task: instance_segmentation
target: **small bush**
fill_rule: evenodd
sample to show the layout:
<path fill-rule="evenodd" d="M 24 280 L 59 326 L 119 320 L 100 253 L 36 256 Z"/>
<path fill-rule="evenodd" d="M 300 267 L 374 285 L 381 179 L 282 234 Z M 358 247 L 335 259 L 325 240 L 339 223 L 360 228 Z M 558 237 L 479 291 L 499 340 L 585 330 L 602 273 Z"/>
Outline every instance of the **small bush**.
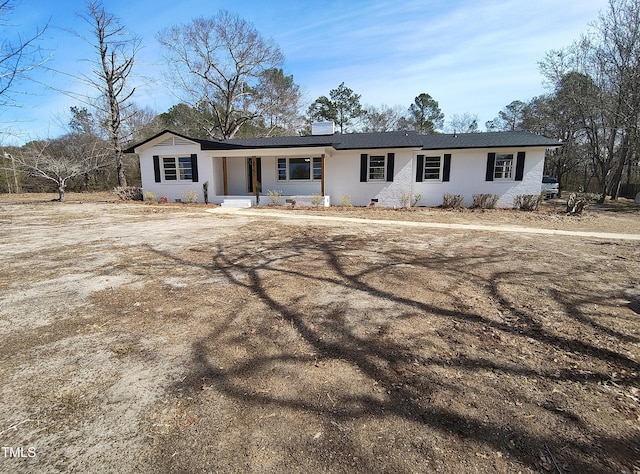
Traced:
<path fill-rule="evenodd" d="M 411 199 L 411 194 L 403 192 L 403 193 L 400 194 L 400 198 L 399 198 L 401 205 L 401 207 L 409 207 L 409 206 Z"/>
<path fill-rule="evenodd" d="M 311 203 L 316 207 L 320 206 L 320 203 L 321 205 L 323 201 L 323 197 L 320 194 L 314 193 L 311 198 Z"/>
<path fill-rule="evenodd" d="M 543 199 L 542 194 L 535 194 L 531 195 L 517 195 L 514 200 L 513 208 L 526 211 L 533 211 L 537 210 L 539 206 Z"/>
<path fill-rule="evenodd" d="M 203 194 L 204 202 L 205 204 L 209 204 L 208 191 L 209 185 L 209 181 L 205 181 L 202 186 L 203 190 Z"/>
<path fill-rule="evenodd" d="M 411 200 L 411 204 L 410 202 L 411 207 L 415 207 L 418 205 L 422 198 L 422 194 L 420 193 L 416 193 L 412 195 Z"/>
<path fill-rule="evenodd" d="M 342 196 L 341 201 L 341 205 L 344 207 L 351 207 L 352 205 L 351 199 L 349 195 L 346 194 Z"/>
<path fill-rule="evenodd" d="M 456 195 L 445 193 L 443 196 L 443 200 L 442 207 L 447 208 L 458 209 L 462 207 L 464 199 L 461 195 Z"/>
<path fill-rule="evenodd" d="M 188 203 L 196 203 L 198 195 L 195 191 L 186 191 L 183 195 L 183 202 Z"/>
<path fill-rule="evenodd" d="M 581 215 L 585 208 L 586 208 L 589 201 L 589 196 L 585 195 L 585 193 L 579 193 L 571 192 L 567 200 L 566 207 L 566 212 L 571 215 Z"/>
<path fill-rule="evenodd" d="M 281 201 L 280 202 L 283 192 L 280 190 L 269 190 L 268 189 L 267 194 L 270 198 L 273 205 L 280 205 Z"/>
<path fill-rule="evenodd" d="M 142 188 L 129 186 L 130 187 L 116 187 L 113 191 L 120 200 L 131 201 L 143 201 L 143 195 Z"/>
<path fill-rule="evenodd" d="M 582 192 L 584 193 L 578 193 L 578 196 L 584 199 L 589 203 L 590 202 L 599 202 L 602 198 L 602 194 L 598 193 L 586 193 Z"/>
<path fill-rule="evenodd" d="M 494 209 L 499 199 L 499 196 L 495 194 L 473 194 L 473 201 L 472 208 L 489 209 Z"/>
<path fill-rule="evenodd" d="M 158 202 L 163 203 L 168 203 L 168 197 L 163 195 L 164 196 L 161 196 Z"/>
<path fill-rule="evenodd" d="M 150 191 L 145 191 L 144 194 L 144 201 L 153 202 L 157 202 L 158 198 L 157 194 L 154 193 Z"/>

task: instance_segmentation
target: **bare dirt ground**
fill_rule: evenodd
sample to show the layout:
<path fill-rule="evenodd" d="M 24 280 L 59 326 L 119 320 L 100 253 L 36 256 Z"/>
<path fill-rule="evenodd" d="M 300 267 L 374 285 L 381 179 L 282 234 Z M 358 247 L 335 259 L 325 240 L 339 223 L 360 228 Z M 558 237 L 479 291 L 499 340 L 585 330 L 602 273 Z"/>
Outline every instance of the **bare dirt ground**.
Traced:
<path fill-rule="evenodd" d="M 452 229 L 410 228 L 346 222 L 287 220 L 272 217 L 206 213 L 203 206 L 109 203 L 109 195 L 70 195 L 66 203 L 48 202 L 53 196 L 0 196 L 0 454 L 0 473 L 56 472 L 183 473 L 212 472 L 556 472 L 640 472 L 640 250 L 638 241 Z M 582 218 L 564 216 L 557 201 L 536 214 L 511 211 L 455 212 L 430 209 L 399 211 L 376 209 L 286 211 L 382 219 L 481 224 L 640 234 L 640 208 L 628 202 L 591 207 Z"/>

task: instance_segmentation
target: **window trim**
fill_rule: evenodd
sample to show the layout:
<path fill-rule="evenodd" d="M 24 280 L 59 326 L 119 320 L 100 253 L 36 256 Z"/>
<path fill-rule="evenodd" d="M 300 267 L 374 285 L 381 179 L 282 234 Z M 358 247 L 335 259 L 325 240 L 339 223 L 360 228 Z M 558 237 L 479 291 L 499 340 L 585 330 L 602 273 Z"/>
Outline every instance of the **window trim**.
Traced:
<path fill-rule="evenodd" d="M 369 182 L 374 183 L 393 182 L 395 177 L 395 152 L 388 152 L 385 154 L 370 155 L 366 153 L 360 153 L 360 182 L 363 183 Z M 374 168 L 383 168 L 384 170 L 382 176 L 374 178 L 371 178 L 371 159 L 376 158 L 377 159 L 383 157 L 384 166 L 377 166 Z"/>
<path fill-rule="evenodd" d="M 162 182 L 165 183 L 188 183 L 193 182 L 194 172 L 192 159 L 193 159 L 191 155 L 187 156 L 173 155 L 172 156 L 166 155 L 162 155 L 160 158 L 160 166 Z M 167 169 L 165 165 L 169 159 L 173 161 L 176 179 L 167 179 Z M 190 169 L 189 178 L 181 178 L 182 172 L 181 174 L 180 160 L 184 160 L 182 163 L 188 164 L 188 167 L 184 167 L 181 169 Z"/>
<path fill-rule="evenodd" d="M 515 164 L 514 161 L 514 153 L 496 153 L 494 162 L 493 171 L 493 181 L 514 181 Z M 500 177 L 497 176 L 498 166 L 498 161 L 509 161 L 510 165 L 508 169 L 508 176 L 504 176 Z M 503 165 L 502 170 L 503 175 L 505 167 Z M 508 157 L 510 158 L 503 158 Z"/>
<path fill-rule="evenodd" d="M 322 180 L 322 170 L 323 164 L 321 156 L 291 156 L 289 157 L 276 157 L 275 163 L 276 169 L 276 181 L 280 183 L 319 182 Z M 299 179 L 291 178 L 291 173 L 290 160 L 298 160 L 302 159 L 305 160 L 309 160 L 309 178 Z M 284 160 L 284 168 L 281 168 L 282 160 Z M 281 172 L 284 172 L 284 179 L 281 178 Z M 316 170 L 318 174 L 316 178 Z"/>
<path fill-rule="evenodd" d="M 424 155 L 423 160 L 422 174 L 423 182 L 434 182 L 443 181 L 443 166 L 444 164 L 443 155 Z M 427 158 L 438 158 L 439 162 L 438 171 L 438 178 L 427 177 Z M 433 166 L 429 169 L 436 169 Z"/>
<path fill-rule="evenodd" d="M 367 182 L 382 182 L 387 181 L 387 164 L 388 159 L 386 153 L 381 155 L 367 155 Z M 372 178 L 371 173 L 372 169 L 382 169 L 382 178 Z M 382 166 L 378 166 L 374 167 L 371 166 L 371 162 L 373 158 L 377 159 L 382 158 Z"/>

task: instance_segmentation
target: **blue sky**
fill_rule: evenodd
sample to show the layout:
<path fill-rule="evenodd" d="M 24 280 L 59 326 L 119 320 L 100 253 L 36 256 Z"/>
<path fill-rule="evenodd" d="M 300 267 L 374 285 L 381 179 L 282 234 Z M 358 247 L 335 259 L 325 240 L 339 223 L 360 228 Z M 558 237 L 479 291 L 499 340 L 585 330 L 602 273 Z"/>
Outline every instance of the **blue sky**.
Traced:
<path fill-rule="evenodd" d="M 286 58 L 285 69 L 304 90 L 307 104 L 343 82 L 361 96 L 362 104 L 408 107 L 418 94 L 426 92 L 439 102 L 446 120 L 454 114 L 477 114 L 481 124 L 495 117 L 502 108 L 513 100 L 527 100 L 545 92 L 537 64 L 548 50 L 567 46 L 579 37 L 606 7 L 606 0 L 406 0 L 402 2 L 381 0 L 321 1 L 251 0 L 222 1 L 182 0 L 104 0 L 105 9 L 120 18 L 124 25 L 141 37 L 143 48 L 138 55 L 136 69 L 138 87 L 134 100 L 140 106 L 163 112 L 178 101 L 162 82 L 162 52 L 155 38 L 157 32 L 166 27 L 184 23 L 197 16 L 211 16 L 220 9 L 229 10 L 252 22 L 263 36 L 271 38 L 280 46 Z M 69 32 L 73 30 L 86 35 L 88 26 L 76 15 L 83 10 L 85 2 L 80 0 L 13 0 L 16 7 L 3 32 L 28 36 L 39 26 L 50 23 L 42 44 L 50 58 L 47 65 L 51 70 L 34 72 L 34 81 L 18 83 L 16 100 L 24 107 L 0 109 L 0 144 L 16 144 L 31 139 L 57 136 L 63 132 L 60 124 L 68 121 L 69 106 L 80 104 L 55 89 L 82 92 L 84 86 L 71 77 L 52 71 L 63 71 L 75 76 L 90 73 L 93 52 L 90 46 Z"/>

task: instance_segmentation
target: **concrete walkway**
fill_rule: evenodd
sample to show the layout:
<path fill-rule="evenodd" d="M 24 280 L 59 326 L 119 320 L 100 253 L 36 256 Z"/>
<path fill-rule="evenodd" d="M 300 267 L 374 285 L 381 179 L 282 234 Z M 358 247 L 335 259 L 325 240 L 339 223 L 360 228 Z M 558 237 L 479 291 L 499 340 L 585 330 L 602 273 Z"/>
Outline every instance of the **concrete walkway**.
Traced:
<path fill-rule="evenodd" d="M 547 235 L 582 237 L 610 240 L 623 240 L 640 241 L 640 234 L 607 233 L 601 232 L 576 231 L 549 229 L 505 225 L 495 226 L 471 224 L 441 223 L 369 219 L 334 216 L 327 216 L 284 212 L 265 210 L 257 211 L 249 209 L 235 208 L 223 208 L 219 207 L 205 210 L 214 214 L 230 214 L 240 216 L 253 216 L 267 218 L 276 218 L 302 220 L 330 221 L 363 224 L 373 224 L 400 227 L 427 228 L 482 231 L 512 233 Z"/>

